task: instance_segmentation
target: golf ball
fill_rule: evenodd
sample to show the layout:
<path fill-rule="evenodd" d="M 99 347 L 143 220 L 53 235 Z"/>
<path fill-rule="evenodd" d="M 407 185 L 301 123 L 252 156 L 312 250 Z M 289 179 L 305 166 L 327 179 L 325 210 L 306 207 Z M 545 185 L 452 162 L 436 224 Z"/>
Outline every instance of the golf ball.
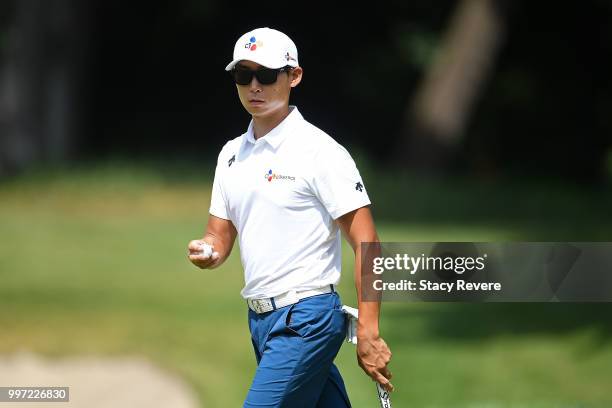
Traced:
<path fill-rule="evenodd" d="M 204 257 L 209 257 L 212 255 L 213 249 L 210 245 L 206 243 L 202 243 L 200 246 L 201 251 L 201 255 L 206 256 Z"/>

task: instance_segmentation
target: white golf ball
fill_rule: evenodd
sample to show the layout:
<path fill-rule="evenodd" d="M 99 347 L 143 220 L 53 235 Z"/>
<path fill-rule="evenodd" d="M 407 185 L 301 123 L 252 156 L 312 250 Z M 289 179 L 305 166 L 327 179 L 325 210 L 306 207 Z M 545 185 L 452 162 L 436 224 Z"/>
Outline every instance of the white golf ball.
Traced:
<path fill-rule="evenodd" d="M 200 246 L 201 251 L 201 255 L 208 257 L 212 256 L 213 249 L 210 245 L 206 243 L 202 243 Z"/>

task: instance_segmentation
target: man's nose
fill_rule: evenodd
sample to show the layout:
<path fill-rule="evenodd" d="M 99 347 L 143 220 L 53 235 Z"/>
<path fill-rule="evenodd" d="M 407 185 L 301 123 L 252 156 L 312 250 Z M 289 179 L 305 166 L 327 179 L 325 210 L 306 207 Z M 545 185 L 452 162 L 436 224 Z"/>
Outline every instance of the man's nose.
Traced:
<path fill-rule="evenodd" d="M 249 86 L 249 90 L 254 92 L 259 91 L 261 91 L 261 85 L 258 81 L 255 75 L 253 75 Z"/>

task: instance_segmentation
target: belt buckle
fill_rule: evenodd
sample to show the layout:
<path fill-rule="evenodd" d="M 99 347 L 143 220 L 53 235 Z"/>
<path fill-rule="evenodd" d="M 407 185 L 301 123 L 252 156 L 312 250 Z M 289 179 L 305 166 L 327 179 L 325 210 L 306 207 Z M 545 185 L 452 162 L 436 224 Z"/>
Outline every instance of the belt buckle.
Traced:
<path fill-rule="evenodd" d="M 253 307 L 258 314 L 265 313 L 265 312 L 273 310 L 272 303 L 269 299 L 265 298 L 263 299 L 255 299 L 251 300 L 251 303 Z M 267 311 L 266 309 L 267 306 Z"/>

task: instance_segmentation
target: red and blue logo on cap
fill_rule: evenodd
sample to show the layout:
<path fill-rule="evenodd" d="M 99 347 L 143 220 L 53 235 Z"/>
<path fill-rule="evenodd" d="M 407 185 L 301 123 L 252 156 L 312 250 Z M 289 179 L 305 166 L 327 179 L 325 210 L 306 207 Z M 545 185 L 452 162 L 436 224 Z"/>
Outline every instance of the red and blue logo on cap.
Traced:
<path fill-rule="evenodd" d="M 248 43 L 246 43 L 244 47 L 248 49 L 250 49 L 250 51 L 255 51 L 258 47 L 262 47 L 263 46 L 263 42 L 260 40 L 261 41 L 257 41 L 255 36 L 251 36 Z"/>

